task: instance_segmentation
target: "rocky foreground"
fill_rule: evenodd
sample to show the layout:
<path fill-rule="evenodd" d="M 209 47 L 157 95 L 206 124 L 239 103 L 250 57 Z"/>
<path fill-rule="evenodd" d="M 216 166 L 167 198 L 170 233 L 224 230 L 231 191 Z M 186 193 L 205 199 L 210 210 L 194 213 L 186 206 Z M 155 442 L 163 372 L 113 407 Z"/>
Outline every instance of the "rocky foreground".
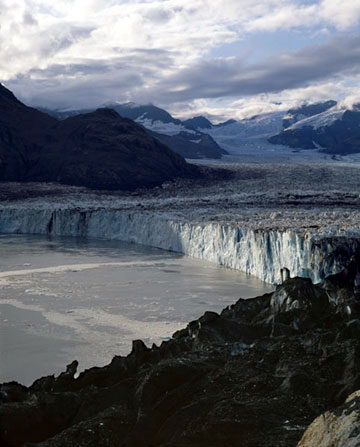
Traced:
<path fill-rule="evenodd" d="M 354 393 L 344 405 L 346 397 L 360 388 L 360 258 L 353 258 L 346 270 L 315 285 L 308 279 L 299 278 L 288 279 L 271 294 L 248 300 L 240 300 L 218 314 L 207 312 L 160 346 L 149 349 L 140 341 L 135 341 L 129 357 L 117 357 L 106 367 L 87 370 L 75 380 L 76 362 L 57 378 L 51 376 L 37 380 L 29 389 L 16 383 L 3 384 L 1 388 L 0 423 L 0 446 L 24 446 L 60 447 L 131 446 L 158 447 L 265 446 L 290 447 L 298 444 L 302 447 L 360 445 L 359 408 L 359 395 Z M 317 418 L 304 435 L 310 423 L 324 411 L 326 415 Z"/>

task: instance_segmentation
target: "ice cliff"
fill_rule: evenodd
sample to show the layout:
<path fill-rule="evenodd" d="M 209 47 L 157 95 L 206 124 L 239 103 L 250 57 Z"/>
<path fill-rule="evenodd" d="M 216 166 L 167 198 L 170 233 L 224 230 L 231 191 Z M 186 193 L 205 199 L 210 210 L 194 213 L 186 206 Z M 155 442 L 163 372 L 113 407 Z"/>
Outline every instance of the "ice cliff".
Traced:
<path fill-rule="evenodd" d="M 173 220 L 161 213 L 134 212 L 112 209 L 94 209 L 84 210 L 80 208 L 58 209 L 33 209 L 6 206 L 0 209 L 0 233 L 43 234 L 62 236 L 81 236 L 121 240 L 178 252 L 243 271 L 270 283 L 281 283 L 280 268 L 287 267 L 290 271 L 291 276 L 307 276 L 317 283 L 327 275 L 339 272 L 352 254 L 360 251 L 360 234 L 357 230 L 352 233 L 342 233 L 335 230 L 325 233 L 292 229 L 286 230 L 256 230 L 218 223 L 189 223 Z"/>

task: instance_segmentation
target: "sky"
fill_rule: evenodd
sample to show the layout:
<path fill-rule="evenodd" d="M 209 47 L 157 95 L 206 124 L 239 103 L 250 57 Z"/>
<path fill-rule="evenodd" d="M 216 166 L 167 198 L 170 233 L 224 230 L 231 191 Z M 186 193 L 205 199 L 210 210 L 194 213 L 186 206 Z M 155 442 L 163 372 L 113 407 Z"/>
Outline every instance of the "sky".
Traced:
<path fill-rule="evenodd" d="M 29 105 L 58 109 L 95 107 L 111 102 L 153 103 L 182 118 L 203 114 L 215 120 L 247 117 L 263 112 L 285 110 L 303 103 L 334 99 L 352 104 L 360 99 L 360 0 L 83 0 L 0 0 L 0 80 L 20 99 Z"/>

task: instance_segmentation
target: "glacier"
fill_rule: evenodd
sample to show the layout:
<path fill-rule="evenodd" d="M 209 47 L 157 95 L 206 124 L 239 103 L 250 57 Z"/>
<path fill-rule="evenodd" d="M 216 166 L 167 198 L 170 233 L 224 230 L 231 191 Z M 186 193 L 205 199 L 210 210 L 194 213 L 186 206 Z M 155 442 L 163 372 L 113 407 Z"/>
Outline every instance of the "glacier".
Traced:
<path fill-rule="evenodd" d="M 309 277 L 315 282 L 320 282 L 325 276 L 340 272 L 352 254 L 360 252 L 360 229 L 346 232 L 335 229 L 324 232 L 315 232 L 296 229 L 278 230 L 270 230 L 252 229 L 230 224 L 214 222 L 208 223 L 187 222 L 173 219 L 162 213 L 128 211 L 102 208 L 84 209 L 80 207 L 72 208 L 48 208 L 42 209 L 5 206 L 0 209 L 0 234 L 34 234 L 60 236 L 68 236 L 111 239 L 136 243 L 181 253 L 245 272 L 269 283 L 276 284 L 281 283 L 280 268 L 289 268 L 291 276 L 300 276 Z"/>

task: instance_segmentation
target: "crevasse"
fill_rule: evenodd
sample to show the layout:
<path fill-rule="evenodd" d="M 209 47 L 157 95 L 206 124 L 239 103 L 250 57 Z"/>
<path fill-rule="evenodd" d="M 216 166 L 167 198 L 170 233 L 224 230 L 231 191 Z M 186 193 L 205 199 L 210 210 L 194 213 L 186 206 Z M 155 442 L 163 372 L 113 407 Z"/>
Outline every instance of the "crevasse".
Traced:
<path fill-rule="evenodd" d="M 243 271 L 270 283 L 277 283 L 281 282 L 280 269 L 286 266 L 290 271 L 291 276 L 306 276 L 317 282 L 329 274 L 337 273 L 341 270 L 351 255 L 360 251 L 360 234 L 342 234 L 334 230 L 327 234 L 315 233 L 296 230 L 256 230 L 218 223 L 186 223 L 172 220 L 161 214 L 127 212 L 122 210 L 108 209 L 99 209 L 83 210 L 79 208 L 67 209 L 36 209 L 3 207 L 0 211 L 0 233 L 45 234 L 63 236 L 80 236 L 113 239 L 137 243 L 182 253 L 198 258 Z"/>

